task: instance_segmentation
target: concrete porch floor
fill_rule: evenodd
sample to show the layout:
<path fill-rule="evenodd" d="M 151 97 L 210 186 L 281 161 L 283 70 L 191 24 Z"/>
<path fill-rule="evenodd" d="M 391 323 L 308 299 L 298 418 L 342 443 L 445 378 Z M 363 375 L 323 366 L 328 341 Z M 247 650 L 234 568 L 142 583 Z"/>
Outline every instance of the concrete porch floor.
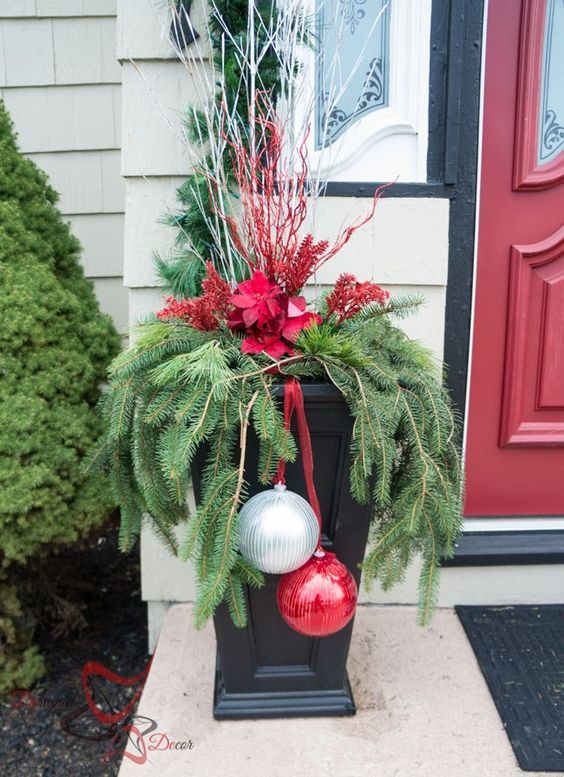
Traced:
<path fill-rule="evenodd" d="M 120 777 L 146 775 L 162 777 L 225 777 L 297 777 L 328 774 L 344 777 L 503 777 L 526 774 L 520 770 L 482 675 L 453 609 L 438 609 L 430 628 L 417 627 L 414 607 L 361 606 L 356 617 L 348 669 L 358 709 L 356 717 L 216 722 L 211 718 L 216 644 L 211 623 L 201 632 L 194 631 L 190 604 L 173 606 L 167 615 L 138 712 L 155 720 L 171 741 L 192 741 L 193 749 L 149 751 L 147 761 L 139 765 L 125 756 L 119 773 Z"/>

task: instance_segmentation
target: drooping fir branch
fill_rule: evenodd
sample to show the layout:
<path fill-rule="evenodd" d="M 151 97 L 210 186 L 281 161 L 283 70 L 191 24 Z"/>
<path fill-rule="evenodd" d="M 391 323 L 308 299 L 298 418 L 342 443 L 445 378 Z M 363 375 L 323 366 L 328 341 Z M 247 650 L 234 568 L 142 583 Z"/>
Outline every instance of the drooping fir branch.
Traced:
<path fill-rule="evenodd" d="M 423 561 L 420 585 L 420 621 L 428 622 L 436 601 L 440 559 L 451 555 L 461 527 L 461 487 L 455 428 L 448 400 L 429 352 L 392 325 L 388 316 L 364 314 L 338 324 L 333 319 L 301 331 L 294 354 L 278 360 L 279 376 L 271 375 L 273 360 L 263 354 L 242 354 L 239 334 L 224 327 L 212 332 L 200 331 L 175 319 L 144 324 L 135 346 L 115 361 L 103 406 L 109 429 L 96 463 L 110 465 L 113 492 L 122 509 L 122 543 L 127 548 L 135 539 L 145 515 L 176 553 L 174 527 L 180 520 L 188 523 L 179 553 L 184 558 L 194 558 L 198 579 L 196 614 L 198 625 L 210 617 L 221 600 L 226 600 L 235 624 L 246 623 L 244 584 L 262 585 L 262 575 L 238 555 L 238 508 L 246 496 L 245 453 L 247 429 L 252 428 L 260 441 L 259 477 L 267 485 L 280 459 L 295 459 L 295 443 L 284 427 L 281 409 L 273 395 L 273 383 L 290 374 L 305 379 L 330 380 L 343 394 L 354 418 L 351 480 L 352 494 L 358 501 L 375 505 L 370 548 L 363 565 L 365 582 L 378 580 L 386 589 L 403 578 L 409 563 L 419 554 Z M 199 455 L 205 455 L 198 510 L 189 517 L 186 499 L 191 469 Z M 408 303 L 397 299 L 388 305 L 402 310 Z"/>

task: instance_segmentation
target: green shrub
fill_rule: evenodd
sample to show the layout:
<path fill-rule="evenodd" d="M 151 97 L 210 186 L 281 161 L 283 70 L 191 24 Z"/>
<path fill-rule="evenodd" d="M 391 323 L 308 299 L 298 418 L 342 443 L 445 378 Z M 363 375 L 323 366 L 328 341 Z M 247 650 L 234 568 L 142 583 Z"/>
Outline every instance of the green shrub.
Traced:
<path fill-rule="evenodd" d="M 107 365 L 119 348 L 119 338 L 109 318 L 101 315 L 91 282 L 85 279 L 79 260 L 80 245 L 55 207 L 57 195 L 49 185 L 45 174 L 19 153 L 9 116 L 0 102 L 0 534 L 0 563 L 10 576 L 17 574 L 17 563 L 24 563 L 50 543 L 71 542 L 102 521 L 112 508 L 112 501 L 102 480 L 86 479 L 80 471 L 81 461 L 101 430 L 95 407 Z M 2 608 L 0 622 L 0 648 L 20 652 L 37 674 L 42 667 L 29 644 L 16 638 L 19 629 L 5 624 L 20 615 L 19 605 L 13 605 L 14 591 L 6 584 L 2 586 L 12 604 Z M 14 664 L 3 657 L 0 672 L 13 674 Z M 0 686 L 5 688 L 10 682 L 3 676 Z"/>
<path fill-rule="evenodd" d="M 25 620 L 19 595 L 16 587 L 6 582 L 6 574 L 0 570 L 0 639 L 2 647 L 0 651 L 0 697 L 5 695 L 14 688 L 29 688 L 45 671 L 45 665 L 37 647 L 32 644 L 32 630 Z"/>

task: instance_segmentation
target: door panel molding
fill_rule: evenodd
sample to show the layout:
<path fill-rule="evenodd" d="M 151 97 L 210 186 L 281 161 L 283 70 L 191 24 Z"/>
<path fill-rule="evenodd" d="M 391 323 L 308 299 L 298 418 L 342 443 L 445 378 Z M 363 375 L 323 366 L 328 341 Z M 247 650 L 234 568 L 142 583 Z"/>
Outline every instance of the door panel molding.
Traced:
<path fill-rule="evenodd" d="M 507 337 L 501 422 L 500 447 L 564 446 L 564 402 L 561 398 L 564 381 L 564 348 L 561 335 L 564 321 L 564 226 L 542 241 L 528 246 L 512 246 L 511 255 Z"/>
<path fill-rule="evenodd" d="M 514 191 L 548 189 L 564 181 L 564 151 L 560 152 L 555 158 L 544 164 L 538 164 L 539 119 L 541 112 L 541 91 L 547 5 L 552 0 L 524 0 L 522 8 L 522 17 L 519 50 L 518 93 L 517 98 L 515 152 L 513 176 Z"/>

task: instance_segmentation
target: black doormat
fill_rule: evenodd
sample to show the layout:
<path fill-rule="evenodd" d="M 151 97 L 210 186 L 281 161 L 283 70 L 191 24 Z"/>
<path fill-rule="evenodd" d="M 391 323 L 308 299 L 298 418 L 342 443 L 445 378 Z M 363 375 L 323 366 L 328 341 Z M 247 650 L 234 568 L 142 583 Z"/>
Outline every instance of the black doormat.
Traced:
<path fill-rule="evenodd" d="M 519 606 L 500 607 L 457 606 L 456 610 L 480 665 L 520 766 L 523 770 L 564 772 L 564 605 Z"/>

